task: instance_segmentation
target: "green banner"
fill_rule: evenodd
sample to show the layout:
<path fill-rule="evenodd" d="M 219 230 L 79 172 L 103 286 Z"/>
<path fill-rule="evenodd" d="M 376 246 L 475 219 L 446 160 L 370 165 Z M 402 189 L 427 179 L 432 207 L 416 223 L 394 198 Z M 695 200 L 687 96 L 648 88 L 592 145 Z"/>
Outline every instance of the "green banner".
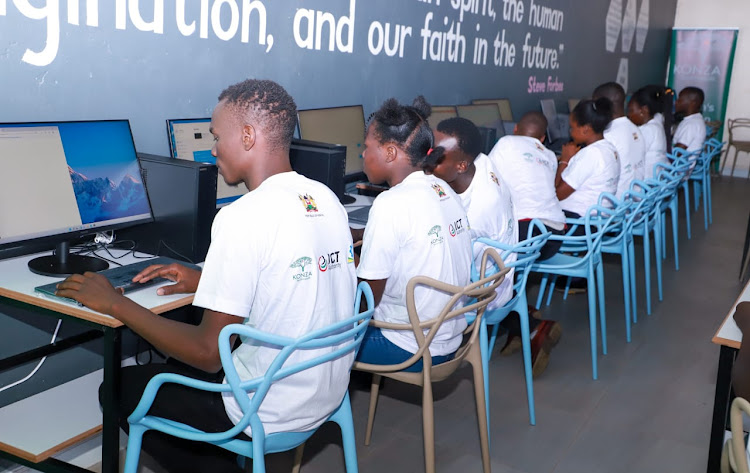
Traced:
<path fill-rule="evenodd" d="M 721 138 L 725 115 L 738 29 L 673 29 L 668 84 L 677 93 L 686 86 L 700 87 L 706 94 L 702 113 L 706 121 L 719 121 L 722 125 L 717 136 Z"/>

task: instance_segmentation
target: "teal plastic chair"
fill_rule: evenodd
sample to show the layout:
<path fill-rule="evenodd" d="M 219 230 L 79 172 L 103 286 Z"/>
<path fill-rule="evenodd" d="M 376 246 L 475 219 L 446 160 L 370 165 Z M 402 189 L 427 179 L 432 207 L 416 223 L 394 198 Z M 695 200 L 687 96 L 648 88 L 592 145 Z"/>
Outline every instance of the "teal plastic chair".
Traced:
<path fill-rule="evenodd" d="M 654 262 L 656 267 L 658 296 L 659 300 L 663 300 L 662 268 L 662 229 L 659 204 L 662 188 L 657 185 L 649 185 L 646 181 L 635 180 L 631 185 L 630 193 L 633 199 L 638 199 L 643 202 L 636 208 L 631 231 L 633 236 L 639 236 L 643 238 L 644 261 L 644 272 L 647 314 L 651 316 L 652 310 L 651 283 L 651 240 L 654 239 Z M 636 269 L 634 239 L 630 243 L 630 251 L 632 274 L 631 278 L 633 290 L 633 308 L 637 307 L 635 295 L 637 292 L 635 278 Z M 637 323 L 637 315 L 633 318 Z"/>
<path fill-rule="evenodd" d="M 602 348 L 603 354 L 607 354 L 606 333 L 606 318 L 603 271 L 602 266 L 601 248 L 604 235 L 610 231 L 615 215 L 605 218 L 601 216 L 612 214 L 612 210 L 596 205 L 591 207 L 583 219 L 566 219 L 570 228 L 565 235 L 550 235 L 549 240 L 559 240 L 563 243 L 559 253 L 544 261 L 532 264 L 530 270 L 543 274 L 539 291 L 536 307 L 540 308 L 550 276 L 563 276 L 583 278 L 587 280 L 587 290 L 589 309 L 589 320 L 592 364 L 592 377 L 595 381 L 598 377 L 597 352 L 597 328 L 596 313 L 597 303 L 596 298 L 599 294 L 600 317 L 602 334 Z M 579 226 L 583 226 L 585 234 L 578 236 L 572 235 Z M 574 256 L 563 252 L 580 252 L 584 247 L 586 252 L 579 256 Z"/>
<path fill-rule="evenodd" d="M 708 231 L 708 226 L 712 221 L 711 175 L 711 164 L 714 158 L 720 154 L 725 143 L 721 142 L 715 138 L 710 138 L 705 142 L 703 153 L 698 157 L 698 162 L 689 179 L 693 184 L 694 210 L 697 211 L 699 204 L 700 197 L 702 196 L 703 204 L 704 228 Z"/>
<path fill-rule="evenodd" d="M 679 216 L 679 190 L 686 178 L 687 180 L 690 170 L 690 163 L 686 160 L 678 160 L 669 165 L 659 163 L 655 165 L 658 177 L 665 187 L 665 192 L 669 196 L 661 203 L 662 223 L 662 251 L 664 258 L 666 255 L 666 212 L 669 210 L 672 227 L 672 237 L 675 260 L 675 270 L 679 270 L 679 240 L 678 236 Z M 690 220 L 688 217 L 687 224 L 689 235 Z"/>
<path fill-rule="evenodd" d="M 688 239 L 691 239 L 691 224 L 689 182 L 690 175 L 694 167 L 698 152 L 697 151 L 689 152 L 681 148 L 677 148 L 673 148 L 671 153 L 667 153 L 667 156 L 674 166 L 682 168 L 687 164 L 687 170 L 681 181 L 681 186 L 683 193 L 685 205 L 686 223 L 686 231 Z"/>
<path fill-rule="evenodd" d="M 226 379 L 226 383 L 211 383 L 171 373 L 159 374 L 150 380 L 137 407 L 128 419 L 130 428 L 124 473 L 136 473 L 140 454 L 143 434 L 150 429 L 188 440 L 206 442 L 236 453 L 241 457 L 253 458 L 253 473 L 265 473 L 264 454 L 297 449 L 295 460 L 295 472 L 299 471 L 304 443 L 317 429 L 304 432 L 279 432 L 266 435 L 258 410 L 272 384 L 280 379 L 349 354 L 356 354 L 374 310 L 374 299 L 368 283 L 360 282 L 355 299 L 354 316 L 296 339 L 264 333 L 246 325 L 234 324 L 226 326 L 219 334 L 219 348 Z M 159 389 L 166 383 L 181 384 L 198 390 L 233 394 L 243 412 L 243 417 L 234 427 L 224 432 L 207 433 L 181 423 L 149 415 L 148 412 Z M 279 349 L 279 353 L 269 367 L 264 376 L 249 380 L 241 380 L 232 361 L 230 340 L 235 333 L 245 339 L 253 340 Z M 336 410 L 327 419 L 336 423 L 341 427 L 346 468 L 347 473 L 356 473 L 358 469 L 350 399 L 347 392 Z M 284 366 L 289 357 L 297 350 L 323 349 L 330 348 L 329 352 L 303 362 Z M 249 426 L 252 430 L 252 440 L 242 440 L 235 438 Z M 364 294 L 368 310 L 360 312 L 360 304 Z M 252 399 L 247 393 L 253 393 Z"/>
<path fill-rule="evenodd" d="M 515 268 L 514 296 L 501 307 L 490 310 L 486 310 L 480 324 L 479 343 L 482 359 L 487 416 L 487 425 L 490 426 L 489 363 L 500 328 L 500 324 L 513 310 L 519 314 L 521 330 L 522 347 L 530 425 L 536 425 L 531 356 L 528 305 L 526 286 L 531 264 L 538 259 L 542 248 L 551 234 L 542 223 L 535 219 L 530 224 L 526 239 L 515 245 L 509 245 L 483 237 L 476 240 L 472 244 L 483 244 L 500 250 L 501 256 L 505 261 L 510 254 L 516 254 L 516 261 L 504 263 L 506 268 Z M 479 270 L 472 264 L 472 281 L 479 281 Z M 471 315 L 466 317 L 469 323 L 474 323 L 475 316 Z M 532 237 L 534 227 L 541 233 Z"/>

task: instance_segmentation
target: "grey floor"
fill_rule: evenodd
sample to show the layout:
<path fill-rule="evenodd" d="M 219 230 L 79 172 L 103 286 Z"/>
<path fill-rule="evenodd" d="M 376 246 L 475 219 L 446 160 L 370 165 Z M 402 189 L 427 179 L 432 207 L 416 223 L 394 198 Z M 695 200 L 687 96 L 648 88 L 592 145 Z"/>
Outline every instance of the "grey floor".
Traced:
<path fill-rule="evenodd" d="M 591 380 L 586 297 L 578 294 L 565 301 L 557 293 L 543 315 L 561 322 L 564 332 L 545 373 L 535 381 L 537 426 L 529 426 L 521 356 L 494 356 L 490 362 L 492 471 L 496 473 L 665 472 L 705 472 L 719 348 L 709 341 L 741 290 L 737 276 L 750 205 L 750 181 L 726 178 L 713 180 L 714 220 L 707 233 L 703 228 L 702 209 L 692 215 L 693 239 L 686 240 L 684 212 L 680 219 L 680 270 L 675 272 L 671 237 L 668 241 L 664 277 L 664 301 L 657 302 L 655 281 L 653 314 L 646 316 L 641 252 L 638 248 L 639 322 L 633 326 L 632 343 L 626 343 L 619 265 L 609 264 L 605 267 L 609 355 L 599 355 L 599 381 Z M 378 404 L 371 446 L 363 446 L 368 398 L 365 388 L 351 388 L 360 472 L 423 472 L 420 390 L 387 380 Z M 482 471 L 470 369 L 465 366 L 454 380 L 436 385 L 436 445 L 438 472 Z M 306 473 L 344 471 L 338 428 L 328 423 L 307 444 L 302 471 Z M 287 471 L 288 455 L 269 456 L 269 471 Z M 535 286 L 530 296 L 538 294 Z"/>

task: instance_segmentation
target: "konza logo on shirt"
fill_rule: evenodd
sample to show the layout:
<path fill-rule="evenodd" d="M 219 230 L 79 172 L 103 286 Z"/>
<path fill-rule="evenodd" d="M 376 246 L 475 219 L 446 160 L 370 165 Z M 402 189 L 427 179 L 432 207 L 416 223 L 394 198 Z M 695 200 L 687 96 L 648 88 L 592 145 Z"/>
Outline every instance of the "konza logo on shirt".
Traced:
<path fill-rule="evenodd" d="M 442 227 L 439 225 L 435 225 L 430 229 L 428 233 L 428 237 L 433 237 L 430 243 L 433 245 L 441 244 L 444 240 L 442 236 L 440 236 L 440 231 L 441 233 Z"/>
<path fill-rule="evenodd" d="M 340 267 L 341 263 L 339 261 L 339 251 L 335 251 L 321 256 L 318 259 L 318 267 L 321 272 L 325 272 L 328 270 L 332 270 Z"/>
<path fill-rule="evenodd" d="M 463 219 L 458 219 L 458 220 L 451 224 L 449 224 L 449 234 L 453 237 L 464 232 L 465 230 L 463 223 Z"/>
<path fill-rule="evenodd" d="M 293 262 L 289 267 L 294 270 L 292 277 L 293 280 L 296 281 L 308 280 L 312 276 L 312 272 L 308 270 L 313 263 L 312 258 L 304 256 L 299 258 Z"/>
<path fill-rule="evenodd" d="M 437 184 L 432 184 L 432 186 L 433 190 L 437 193 L 438 197 L 442 199 L 442 198 L 447 196 L 446 192 L 444 190 L 441 185 Z"/>
<path fill-rule="evenodd" d="M 499 181 L 497 177 L 494 172 L 489 172 L 490 177 L 493 182 L 497 185 L 500 186 Z"/>

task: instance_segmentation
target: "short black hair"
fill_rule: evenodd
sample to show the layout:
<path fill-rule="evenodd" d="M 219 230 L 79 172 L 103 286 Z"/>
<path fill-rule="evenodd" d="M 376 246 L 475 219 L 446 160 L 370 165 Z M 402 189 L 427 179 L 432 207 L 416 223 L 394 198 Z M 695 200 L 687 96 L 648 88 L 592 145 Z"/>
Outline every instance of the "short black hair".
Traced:
<path fill-rule="evenodd" d="M 293 99 L 283 87 L 274 81 L 268 80 L 248 79 L 239 83 L 229 86 L 219 95 L 218 100 L 226 103 L 239 119 L 262 129 L 268 142 L 273 148 L 281 150 L 289 150 L 296 126 L 297 116 L 297 108 Z"/>
<path fill-rule="evenodd" d="M 528 136 L 540 139 L 545 135 L 548 125 L 548 121 L 542 112 L 536 111 L 529 111 L 523 115 L 517 124 L 518 133 L 523 136 Z"/>
<path fill-rule="evenodd" d="M 416 167 L 422 167 L 428 157 L 428 153 L 432 147 L 434 138 L 427 119 L 431 113 L 431 107 L 422 96 L 418 96 L 411 106 L 402 105 L 394 98 L 386 100 L 378 111 L 370 117 L 370 124 L 373 128 L 378 142 L 382 144 L 393 143 L 404 149 L 410 159 L 411 164 Z"/>
<path fill-rule="evenodd" d="M 658 113 L 664 114 L 667 110 L 671 111 L 672 104 L 670 96 L 668 101 L 665 87 L 658 85 L 647 85 L 637 90 L 632 96 L 630 101 L 642 107 L 644 106 L 648 109 L 649 113 L 652 117 Z"/>
<path fill-rule="evenodd" d="M 441 121 L 437 126 L 437 131 L 457 139 L 459 149 L 473 160 L 482 152 L 482 140 L 481 135 L 476 125 L 466 118 L 454 117 Z"/>
<path fill-rule="evenodd" d="M 572 117 L 579 126 L 589 125 L 597 133 L 603 133 L 607 126 L 612 121 L 613 113 L 613 106 L 611 101 L 607 97 L 602 97 L 595 100 L 582 100 L 577 104 L 572 113 Z"/>
<path fill-rule="evenodd" d="M 697 87 L 691 86 L 683 88 L 680 92 L 680 94 L 686 94 L 690 101 L 695 101 L 699 107 L 702 107 L 705 99 L 705 95 L 703 90 Z"/>
<path fill-rule="evenodd" d="M 615 107 L 620 106 L 624 106 L 626 95 L 624 88 L 618 82 L 607 82 L 597 87 L 593 92 L 592 99 L 596 99 L 604 97 L 610 100 Z"/>

